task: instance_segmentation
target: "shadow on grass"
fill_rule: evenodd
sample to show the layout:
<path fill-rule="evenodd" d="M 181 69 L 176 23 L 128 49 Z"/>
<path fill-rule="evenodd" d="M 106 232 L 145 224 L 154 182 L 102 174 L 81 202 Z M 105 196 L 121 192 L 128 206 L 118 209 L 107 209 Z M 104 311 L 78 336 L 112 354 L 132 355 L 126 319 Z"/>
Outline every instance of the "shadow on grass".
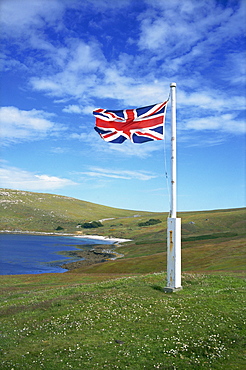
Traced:
<path fill-rule="evenodd" d="M 164 293 L 164 289 L 163 286 L 155 285 L 151 285 L 151 288 L 155 290 L 160 291 Z"/>

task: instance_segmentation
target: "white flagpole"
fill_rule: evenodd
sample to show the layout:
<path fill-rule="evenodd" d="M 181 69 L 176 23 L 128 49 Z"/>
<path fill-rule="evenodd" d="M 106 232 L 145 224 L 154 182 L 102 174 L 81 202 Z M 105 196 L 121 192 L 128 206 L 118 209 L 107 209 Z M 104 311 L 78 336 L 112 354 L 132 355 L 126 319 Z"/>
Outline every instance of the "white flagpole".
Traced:
<path fill-rule="evenodd" d="M 163 288 L 167 292 L 173 292 L 182 289 L 181 282 L 181 219 L 176 217 L 177 209 L 177 173 L 176 146 L 176 83 L 170 83 L 171 93 L 171 161 L 171 203 L 170 216 L 167 220 L 167 287 Z"/>

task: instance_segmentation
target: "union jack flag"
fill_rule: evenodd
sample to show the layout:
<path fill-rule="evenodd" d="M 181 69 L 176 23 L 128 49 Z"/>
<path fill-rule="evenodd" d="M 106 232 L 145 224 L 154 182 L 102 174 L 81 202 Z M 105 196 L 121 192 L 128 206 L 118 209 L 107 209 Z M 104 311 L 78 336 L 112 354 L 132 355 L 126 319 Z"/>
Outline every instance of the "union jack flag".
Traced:
<path fill-rule="evenodd" d="M 160 140 L 164 139 L 164 121 L 168 100 L 163 103 L 135 109 L 117 110 L 110 111 L 105 109 L 97 109 L 92 112 L 96 118 L 96 124 L 95 129 L 105 141 L 113 143 L 123 143 L 126 139 L 130 139 L 134 143 L 141 143 L 149 141 Z"/>

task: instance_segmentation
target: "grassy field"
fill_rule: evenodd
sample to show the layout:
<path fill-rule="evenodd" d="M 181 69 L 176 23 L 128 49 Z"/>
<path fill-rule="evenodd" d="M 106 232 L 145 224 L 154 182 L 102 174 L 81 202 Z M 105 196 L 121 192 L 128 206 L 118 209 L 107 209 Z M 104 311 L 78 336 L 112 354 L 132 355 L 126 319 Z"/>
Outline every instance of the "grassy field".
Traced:
<path fill-rule="evenodd" d="M 234 274 L 237 276 L 245 276 L 246 264 L 246 232 L 245 209 L 237 209 L 233 210 L 208 211 L 204 212 L 189 212 L 181 214 L 182 222 L 182 270 L 189 272 L 199 272 L 206 273 L 210 272 L 224 274 Z M 131 242 L 123 243 L 115 250 L 120 254 L 125 256 L 115 261 L 109 261 L 103 264 L 85 267 L 72 272 L 86 272 L 87 274 L 110 273 L 114 274 L 123 273 L 145 273 L 166 271 L 166 220 L 164 214 L 158 214 L 155 217 L 163 221 L 159 224 L 147 227 L 138 227 L 139 219 L 133 218 L 129 218 L 122 220 L 114 220 L 114 230 L 112 226 L 108 226 L 112 221 L 105 222 L 104 231 L 105 235 L 110 235 L 112 232 L 114 236 L 129 237 L 133 239 Z M 139 217 L 143 220 L 148 219 L 149 215 Z"/>
<path fill-rule="evenodd" d="M 60 274 L 63 278 L 56 279 L 57 274 L 48 274 L 32 276 L 24 275 L 17 277 L 5 276 L 2 280 L 1 325 L 1 369 L 114 369 L 186 369 L 245 369 L 245 284 L 243 279 L 234 277 L 193 274 L 187 273 L 183 275 L 183 290 L 174 294 L 167 294 L 162 291 L 165 279 L 165 273 L 153 273 L 140 276 L 123 277 L 94 283 L 87 283 L 84 274 Z M 102 280 L 107 277 L 98 275 L 97 279 Z"/>
<path fill-rule="evenodd" d="M 239 209 L 181 213 L 182 223 L 182 290 L 172 294 L 164 293 L 163 289 L 166 284 L 166 224 L 167 214 L 142 212 L 115 209 L 60 196 L 1 189 L 1 206 L 0 217 L 3 230 L 22 230 L 52 232 L 60 225 L 66 233 L 84 233 L 133 239 L 116 247 L 116 252 L 125 256 L 116 260 L 76 269 L 60 274 L 21 275 L 1 276 L 0 369 L 18 370 L 27 369 L 44 370 L 75 369 L 126 369 L 135 370 L 150 369 L 177 370 L 202 369 L 246 369 L 245 346 L 245 242 L 246 238 L 245 221 L 245 208 Z M 87 230 L 78 228 L 78 224 L 108 218 L 100 228 Z M 156 225 L 138 226 L 152 218 L 162 221 Z"/>

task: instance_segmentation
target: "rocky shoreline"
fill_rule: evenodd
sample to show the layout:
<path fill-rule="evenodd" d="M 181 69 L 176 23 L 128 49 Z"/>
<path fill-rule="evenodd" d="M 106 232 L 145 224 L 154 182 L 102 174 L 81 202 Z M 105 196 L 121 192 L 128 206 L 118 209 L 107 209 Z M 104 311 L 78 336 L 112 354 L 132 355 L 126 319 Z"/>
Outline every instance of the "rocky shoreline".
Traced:
<path fill-rule="evenodd" d="M 93 246 L 93 248 L 89 250 L 73 251 L 62 252 L 62 254 L 66 254 L 66 256 L 67 256 L 75 258 L 80 258 L 80 260 L 66 263 L 60 266 L 61 267 L 70 271 L 79 268 L 99 263 L 107 262 L 106 261 L 115 259 L 118 257 L 124 256 L 113 251 L 105 249 L 105 244 L 104 246 L 100 245 L 96 246 Z"/>

